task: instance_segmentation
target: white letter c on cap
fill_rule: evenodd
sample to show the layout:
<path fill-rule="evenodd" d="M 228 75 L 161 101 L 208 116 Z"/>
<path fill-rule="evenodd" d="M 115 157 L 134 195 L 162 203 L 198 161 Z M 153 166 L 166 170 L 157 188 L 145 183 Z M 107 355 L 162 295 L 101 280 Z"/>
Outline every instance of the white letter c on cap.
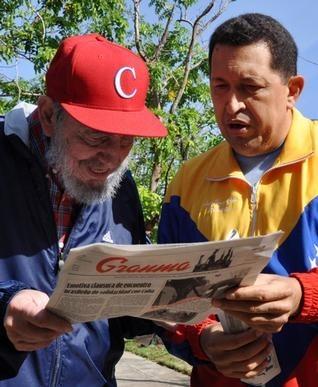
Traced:
<path fill-rule="evenodd" d="M 122 74 L 126 71 L 128 71 L 132 73 L 134 79 L 136 79 L 136 76 L 135 69 L 131 67 L 121 67 L 116 74 L 115 79 L 115 87 L 118 94 L 122 97 L 128 99 L 133 98 L 137 91 L 136 87 L 131 94 L 127 94 L 122 90 L 121 81 Z"/>

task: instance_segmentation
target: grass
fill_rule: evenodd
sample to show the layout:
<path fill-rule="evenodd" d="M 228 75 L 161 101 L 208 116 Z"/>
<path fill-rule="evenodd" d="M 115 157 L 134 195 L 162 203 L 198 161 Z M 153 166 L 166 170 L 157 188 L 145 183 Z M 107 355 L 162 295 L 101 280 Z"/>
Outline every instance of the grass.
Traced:
<path fill-rule="evenodd" d="M 180 359 L 168 353 L 163 344 L 151 344 L 147 346 L 144 346 L 134 340 L 127 340 L 125 346 L 125 350 L 126 350 L 140 356 L 177 371 L 185 374 L 190 375 L 192 367 L 187 363 Z"/>

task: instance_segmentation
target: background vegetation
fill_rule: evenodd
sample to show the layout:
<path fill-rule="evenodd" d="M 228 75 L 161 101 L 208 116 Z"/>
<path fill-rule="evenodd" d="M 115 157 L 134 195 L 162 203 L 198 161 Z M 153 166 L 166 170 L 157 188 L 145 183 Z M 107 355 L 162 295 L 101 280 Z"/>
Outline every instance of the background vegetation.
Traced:
<path fill-rule="evenodd" d="M 151 84 L 147 100 L 148 105 L 162 120 L 169 129 L 169 136 L 164 139 L 137 139 L 131 167 L 141 193 L 149 234 L 154 238 L 162 198 L 170 180 L 182 162 L 209 148 L 219 142 L 221 138 L 214 130 L 215 120 L 209 94 L 207 52 L 208 30 L 212 23 L 234 0 L 178 0 L 174 1 L 160 0 L 28 0 L 1 0 L 0 5 L 0 60 L 16 70 L 13 78 L 8 78 L 3 65 L 0 69 L 0 112 L 5 112 L 20 100 L 35 102 L 44 91 L 44 73 L 61 39 L 74 34 L 92 32 L 98 32 L 110 39 L 131 48 L 143 58 L 149 67 L 151 78 Z M 23 79 L 19 74 L 21 60 L 32 63 L 36 76 L 31 79 Z"/>

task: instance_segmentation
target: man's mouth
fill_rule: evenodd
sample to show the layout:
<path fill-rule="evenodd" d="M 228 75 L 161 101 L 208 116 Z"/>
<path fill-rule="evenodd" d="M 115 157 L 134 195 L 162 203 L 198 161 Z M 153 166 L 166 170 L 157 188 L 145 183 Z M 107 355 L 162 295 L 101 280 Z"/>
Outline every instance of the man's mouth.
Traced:
<path fill-rule="evenodd" d="M 242 129 L 246 127 L 246 124 L 240 123 L 231 123 L 230 122 L 229 127 L 234 130 L 238 130 Z"/>
<path fill-rule="evenodd" d="M 91 176 L 98 178 L 104 178 L 108 176 L 111 172 L 109 168 L 101 168 L 90 166 L 88 166 L 88 171 Z"/>
<path fill-rule="evenodd" d="M 231 121 L 227 122 L 228 131 L 229 130 L 234 134 L 241 135 L 247 133 L 248 128 L 249 126 L 246 122 L 238 121 Z"/>
<path fill-rule="evenodd" d="M 94 173 L 100 174 L 104 174 L 108 172 L 108 170 L 106 169 L 101 169 L 91 168 L 91 171 Z"/>

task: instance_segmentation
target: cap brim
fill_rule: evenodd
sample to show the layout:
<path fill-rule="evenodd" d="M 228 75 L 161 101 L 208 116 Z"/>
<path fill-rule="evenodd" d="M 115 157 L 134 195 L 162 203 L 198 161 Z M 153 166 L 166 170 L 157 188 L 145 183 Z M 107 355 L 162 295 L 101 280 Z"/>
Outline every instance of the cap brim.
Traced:
<path fill-rule="evenodd" d="M 89 108 L 65 103 L 62 102 L 61 105 L 72 117 L 84 125 L 96 130 L 104 132 L 125 135 L 148 137 L 163 137 L 167 135 L 167 129 L 153 113 L 145 107 L 140 111 L 123 111 L 105 110 Z"/>

